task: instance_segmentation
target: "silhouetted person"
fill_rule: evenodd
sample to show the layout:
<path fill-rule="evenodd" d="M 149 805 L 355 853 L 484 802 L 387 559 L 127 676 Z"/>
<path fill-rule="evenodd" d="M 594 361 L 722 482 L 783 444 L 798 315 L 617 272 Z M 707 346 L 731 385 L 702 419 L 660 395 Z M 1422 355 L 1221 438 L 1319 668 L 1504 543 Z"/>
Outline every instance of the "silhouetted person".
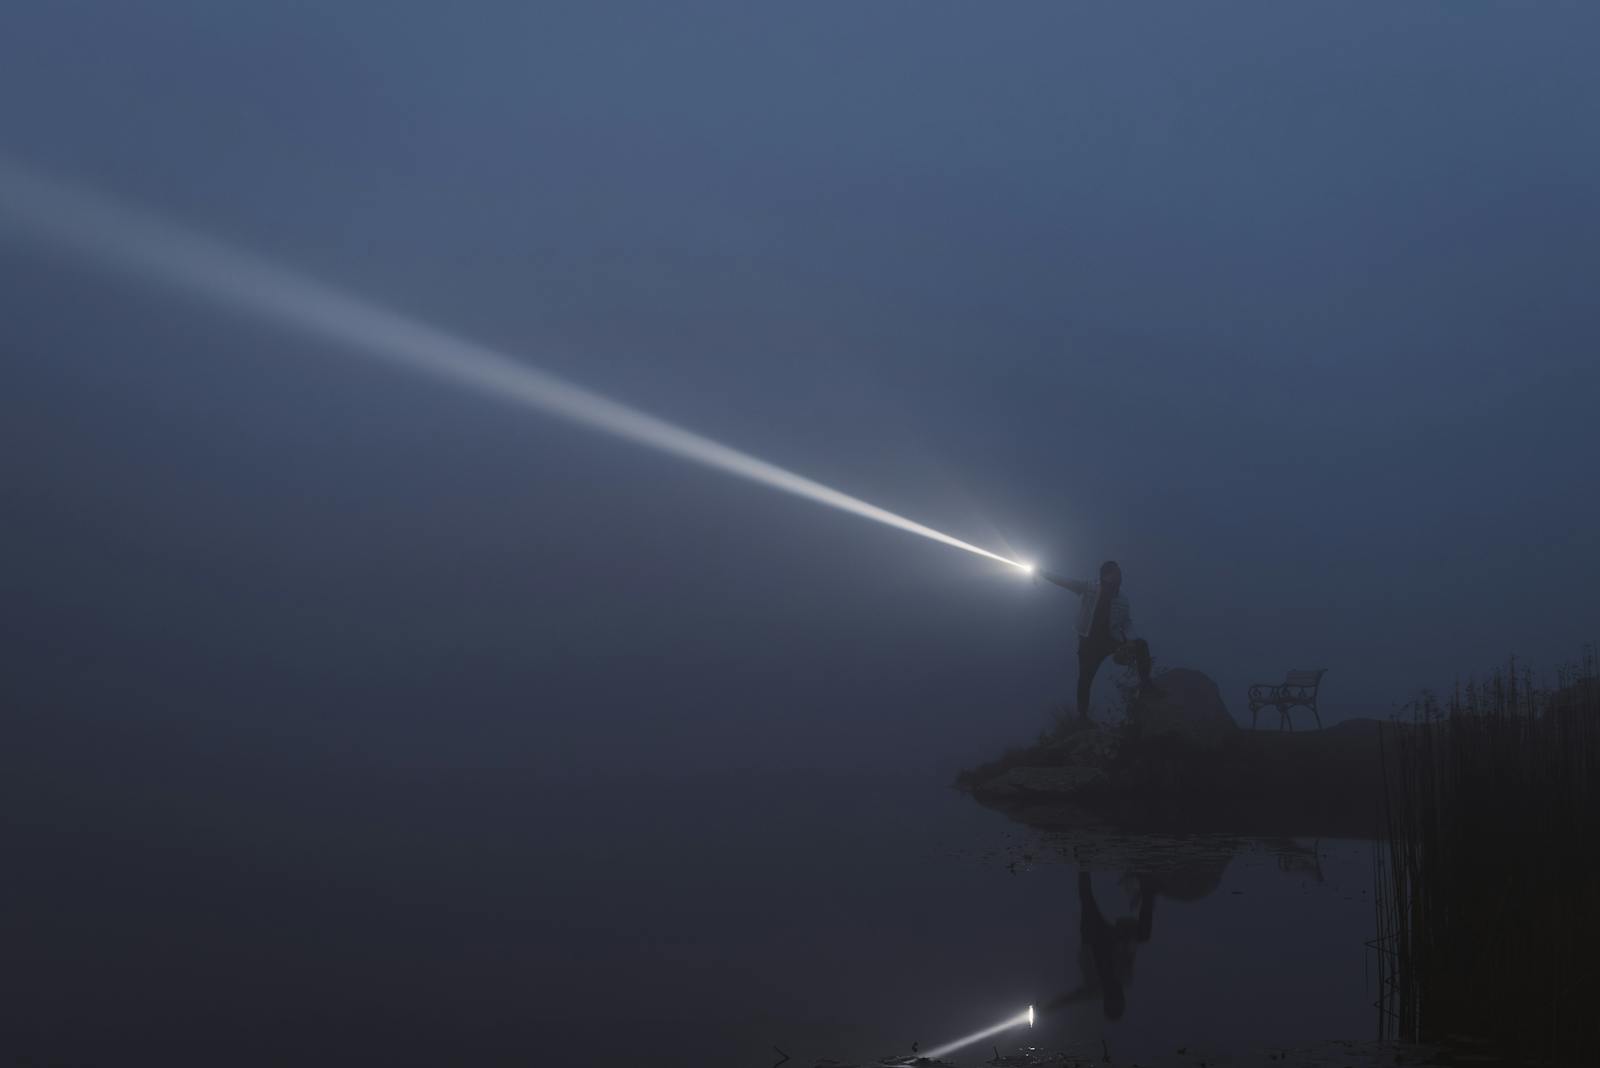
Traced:
<path fill-rule="evenodd" d="M 1118 563 L 1108 560 L 1101 565 L 1098 581 L 1091 583 L 1063 577 L 1041 569 L 1040 576 L 1079 595 L 1080 607 L 1076 627 L 1078 637 L 1078 676 L 1076 698 L 1079 722 L 1087 722 L 1091 689 L 1094 677 L 1102 662 L 1109 656 L 1122 665 L 1136 663 L 1140 680 L 1139 696 L 1160 696 L 1163 691 L 1152 682 L 1148 643 L 1133 636 L 1131 612 L 1127 597 L 1121 593 L 1122 574 Z"/>

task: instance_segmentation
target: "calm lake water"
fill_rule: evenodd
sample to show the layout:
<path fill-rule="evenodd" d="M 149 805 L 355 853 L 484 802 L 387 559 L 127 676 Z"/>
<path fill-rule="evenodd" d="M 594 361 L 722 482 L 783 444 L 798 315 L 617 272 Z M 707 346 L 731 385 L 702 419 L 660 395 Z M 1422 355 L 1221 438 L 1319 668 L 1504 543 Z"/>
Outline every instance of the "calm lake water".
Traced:
<path fill-rule="evenodd" d="M 1 1016 L 7 1057 L 71 1063 L 260 1063 L 772 1065 L 778 1046 L 806 1068 L 822 1058 L 859 1062 L 939 1045 L 1037 1006 L 1039 1022 L 948 1056 L 971 1065 L 1025 1042 L 1138 1059 L 1198 1044 L 1241 1050 L 1276 1042 L 1374 1037 L 1367 940 L 1374 934 L 1369 845 L 1346 841 L 1079 842 L 1034 833 L 928 779 L 727 776 L 714 781 L 626 783 L 554 789 L 507 774 L 217 773 L 37 782 L 7 818 Z"/>

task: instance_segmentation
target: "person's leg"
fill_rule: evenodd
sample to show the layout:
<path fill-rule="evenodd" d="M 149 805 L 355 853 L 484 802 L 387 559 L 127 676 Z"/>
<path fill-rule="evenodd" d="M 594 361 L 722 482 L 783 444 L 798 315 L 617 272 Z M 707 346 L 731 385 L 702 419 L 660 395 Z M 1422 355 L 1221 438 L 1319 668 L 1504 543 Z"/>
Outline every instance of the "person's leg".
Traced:
<path fill-rule="evenodd" d="M 1078 680 L 1076 697 L 1079 722 L 1087 721 L 1092 684 L 1097 671 L 1107 654 L 1106 650 L 1092 646 L 1086 638 L 1080 637 L 1078 648 Z"/>
<path fill-rule="evenodd" d="M 1147 642 L 1142 639 L 1132 639 L 1117 646 L 1114 655 L 1114 660 L 1121 666 L 1136 666 L 1140 682 L 1138 697 L 1162 697 L 1166 691 L 1152 682 L 1151 658 Z"/>
<path fill-rule="evenodd" d="M 1089 872 L 1080 870 L 1078 880 L 1080 903 L 1080 941 L 1090 951 L 1106 1017 L 1113 1020 L 1120 1018 L 1125 1010 L 1125 996 L 1116 967 L 1112 925 L 1105 920 L 1095 899 Z"/>
<path fill-rule="evenodd" d="M 1090 873 L 1081 869 L 1078 874 L 1078 890 L 1080 901 L 1080 935 L 1087 944 L 1103 937 L 1108 925 L 1099 909 L 1094 893 Z"/>
<path fill-rule="evenodd" d="M 1141 684 L 1144 687 L 1150 687 L 1152 683 L 1151 676 L 1151 659 L 1148 644 L 1144 639 L 1136 639 L 1131 642 Z"/>
<path fill-rule="evenodd" d="M 1152 935 L 1154 902 L 1158 886 L 1154 877 L 1141 875 L 1138 879 L 1140 891 L 1140 908 L 1138 924 L 1138 939 L 1142 942 L 1149 941 Z"/>

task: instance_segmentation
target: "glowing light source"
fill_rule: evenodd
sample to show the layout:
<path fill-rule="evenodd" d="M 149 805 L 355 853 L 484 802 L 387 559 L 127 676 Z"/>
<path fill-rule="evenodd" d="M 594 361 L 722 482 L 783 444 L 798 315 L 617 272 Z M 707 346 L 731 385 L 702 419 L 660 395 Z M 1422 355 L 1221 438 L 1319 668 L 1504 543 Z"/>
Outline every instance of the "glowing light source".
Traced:
<path fill-rule="evenodd" d="M 487 346 L 480 345 L 219 242 L 174 223 L 37 175 L 0 157 L 0 220 L 93 260 L 226 304 L 233 309 L 344 346 L 347 350 L 496 397 L 1015 567 L 1027 572 L 1027 565 L 967 542 L 539 370 Z"/>
<path fill-rule="evenodd" d="M 929 1059 L 937 1059 L 964 1047 L 991 1037 L 1007 1030 L 1025 1025 L 1033 1026 L 1034 1014 L 1032 1004 L 1023 1012 L 989 1027 L 928 1051 L 923 1056 Z"/>

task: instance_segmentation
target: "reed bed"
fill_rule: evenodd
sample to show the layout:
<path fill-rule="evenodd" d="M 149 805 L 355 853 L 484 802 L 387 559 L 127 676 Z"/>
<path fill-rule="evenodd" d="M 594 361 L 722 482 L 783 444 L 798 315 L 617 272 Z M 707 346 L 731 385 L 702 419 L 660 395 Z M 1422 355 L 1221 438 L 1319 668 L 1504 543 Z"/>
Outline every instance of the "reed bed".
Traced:
<path fill-rule="evenodd" d="M 1587 1064 L 1600 1063 L 1600 718 L 1600 679 L 1594 646 L 1588 646 L 1579 662 L 1556 671 L 1553 685 L 1541 683 L 1514 661 L 1488 678 L 1459 688 L 1444 701 L 1428 693 L 1408 707 L 1410 715 L 1385 733 L 1383 837 L 1376 848 L 1380 1032 L 1386 1037 L 1429 1042 L 1464 1036 L 1488 1042 L 1516 1058 Z"/>

